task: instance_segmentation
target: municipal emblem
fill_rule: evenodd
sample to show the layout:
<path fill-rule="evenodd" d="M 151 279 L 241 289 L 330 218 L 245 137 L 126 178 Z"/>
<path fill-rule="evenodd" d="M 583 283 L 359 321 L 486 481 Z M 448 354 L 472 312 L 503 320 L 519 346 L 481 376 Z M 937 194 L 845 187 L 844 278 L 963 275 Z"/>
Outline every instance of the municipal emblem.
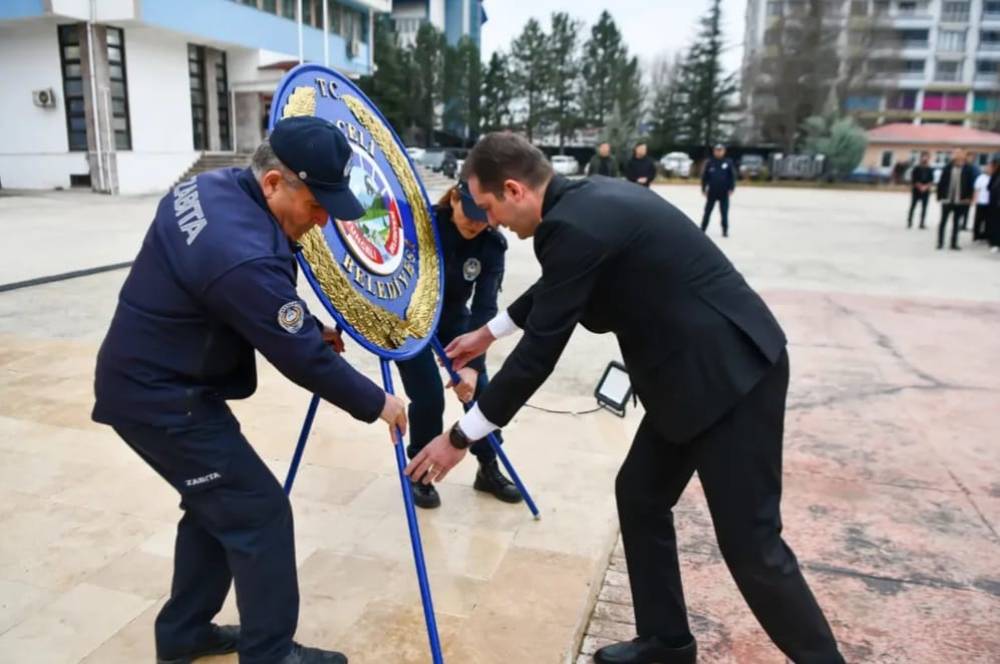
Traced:
<path fill-rule="evenodd" d="M 283 305 L 279 310 L 277 318 L 279 325 L 288 332 L 294 334 L 298 333 L 302 327 L 304 316 L 304 311 L 300 302 L 296 301 L 292 301 Z"/>
<path fill-rule="evenodd" d="M 463 275 L 466 281 L 475 281 L 481 272 L 482 268 L 482 265 L 479 259 L 475 258 L 468 258 L 463 265 Z"/>
<path fill-rule="evenodd" d="M 344 169 L 349 188 L 365 209 L 360 219 L 334 219 L 323 227 L 315 227 L 300 240 L 303 250 L 296 254 L 303 271 L 320 300 L 345 331 L 366 348 L 386 359 L 404 359 L 418 353 L 433 335 L 440 312 L 443 278 L 439 242 L 429 201 L 398 137 L 378 110 L 350 80 L 335 71 L 312 63 L 293 68 L 280 83 L 272 102 L 271 127 L 286 116 L 313 115 L 329 121 L 344 133 L 354 153 Z"/>

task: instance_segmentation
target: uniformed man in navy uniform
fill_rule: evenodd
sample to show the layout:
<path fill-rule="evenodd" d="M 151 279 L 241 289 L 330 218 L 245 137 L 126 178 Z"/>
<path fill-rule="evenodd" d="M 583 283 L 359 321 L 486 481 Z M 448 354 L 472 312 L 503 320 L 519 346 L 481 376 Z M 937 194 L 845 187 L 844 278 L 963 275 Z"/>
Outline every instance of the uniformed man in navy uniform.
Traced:
<path fill-rule="evenodd" d="M 296 292 L 296 241 L 314 226 L 327 224 L 328 218 L 356 219 L 364 212 L 345 180 L 352 149 L 334 124 L 311 116 L 282 120 L 254 154 L 251 168 L 214 170 L 179 184 L 160 201 L 152 224 L 121 291 L 114 317 L 97 359 L 93 419 L 112 426 L 122 439 L 181 494 L 182 517 L 178 527 L 171 595 L 154 623 L 158 664 L 181 664 L 206 655 L 238 651 L 241 664 L 346 664 L 344 655 L 293 643 L 299 604 L 291 508 L 281 486 L 242 434 L 226 400 L 249 397 L 256 389 L 255 349 L 293 381 L 367 423 L 380 419 L 406 429 L 405 405 L 351 367 L 335 352 L 343 349 L 339 335 L 314 318 Z M 221 607 L 233 581 L 242 626 L 217 626 L 211 622 Z"/>
<path fill-rule="evenodd" d="M 481 327 L 498 313 L 497 299 L 503 277 L 507 244 L 502 234 L 488 225 L 485 211 L 476 206 L 464 181 L 448 190 L 435 208 L 445 267 L 443 304 L 437 335 L 442 344 L 448 344 L 459 335 Z M 427 347 L 419 355 L 397 364 L 409 400 L 410 444 L 407 451 L 411 460 L 432 439 L 443 431 L 444 391 L 439 370 L 432 349 Z M 508 503 L 519 503 L 523 498 L 517 488 L 500 470 L 494 450 L 485 439 L 476 442 L 470 449 L 480 463 L 473 487 Z M 458 372 L 462 380 L 454 389 L 463 403 L 473 402 L 488 383 L 485 356 L 480 356 Z M 412 485 L 415 504 L 426 509 L 440 507 L 440 497 L 433 484 L 414 481 Z"/>
<path fill-rule="evenodd" d="M 706 233 L 715 203 L 719 202 L 723 237 L 728 237 L 728 222 L 729 200 L 734 192 L 736 183 L 736 174 L 732 161 L 725 157 L 726 147 L 718 143 L 713 150 L 713 155 L 706 164 L 702 173 L 701 186 L 703 195 L 707 199 L 702 220 L 701 229 Z"/>

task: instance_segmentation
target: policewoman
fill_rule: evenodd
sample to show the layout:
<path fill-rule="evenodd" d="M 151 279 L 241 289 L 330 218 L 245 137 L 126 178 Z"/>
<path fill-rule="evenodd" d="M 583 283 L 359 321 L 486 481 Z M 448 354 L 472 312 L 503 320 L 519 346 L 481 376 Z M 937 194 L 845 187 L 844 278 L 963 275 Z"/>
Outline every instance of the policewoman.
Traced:
<path fill-rule="evenodd" d="M 183 515 L 177 529 L 171 594 L 154 623 L 158 664 L 185 664 L 199 657 L 238 651 L 241 664 L 347 664 L 343 654 L 294 644 L 299 605 L 292 513 L 283 489 L 243 435 L 226 401 L 249 397 L 256 389 L 255 349 L 294 382 L 368 423 L 379 419 L 406 428 L 405 406 L 346 363 L 335 351 L 343 350 L 340 336 L 313 317 L 296 292 L 296 240 L 331 217 L 356 220 L 364 211 L 345 181 L 352 150 L 335 125 L 315 117 L 297 117 L 281 121 L 254 154 L 251 168 L 213 170 L 176 185 L 163 199 L 121 291 L 114 316 L 96 361 L 94 420 L 109 425 L 148 464 L 180 493 Z M 217 626 L 211 622 L 222 606 L 234 582 L 241 626 Z"/>
<path fill-rule="evenodd" d="M 487 223 L 485 212 L 476 206 L 465 182 L 461 182 L 446 193 L 435 207 L 445 267 L 445 279 L 442 311 L 436 337 L 445 345 L 464 332 L 476 329 L 494 317 L 498 310 L 497 299 L 503 277 L 507 244 L 502 234 Z M 409 403 L 410 443 L 406 451 L 411 459 L 432 439 L 443 431 L 444 387 L 433 350 L 429 346 L 415 357 L 397 364 Z M 515 503 L 522 500 L 520 492 L 500 470 L 495 453 L 486 439 L 474 443 L 470 449 L 480 462 L 473 488 L 491 494 L 504 502 Z M 483 355 L 458 372 L 462 382 L 452 387 L 464 404 L 474 401 L 489 382 Z M 412 482 L 414 501 L 420 508 L 440 507 L 440 496 L 432 484 Z"/>

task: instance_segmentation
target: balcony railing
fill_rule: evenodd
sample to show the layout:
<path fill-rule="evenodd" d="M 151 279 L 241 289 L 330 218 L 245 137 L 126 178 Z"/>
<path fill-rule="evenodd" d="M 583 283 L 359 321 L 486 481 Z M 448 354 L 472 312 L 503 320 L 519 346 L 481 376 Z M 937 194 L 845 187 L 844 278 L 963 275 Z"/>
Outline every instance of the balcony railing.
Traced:
<path fill-rule="evenodd" d="M 941 21 L 948 23 L 967 23 L 970 17 L 970 13 L 967 9 L 966 11 L 954 12 L 943 12 L 941 16 Z"/>
<path fill-rule="evenodd" d="M 957 82 L 961 80 L 961 71 L 940 71 L 935 73 L 934 80 L 938 82 Z"/>
<path fill-rule="evenodd" d="M 984 41 L 979 43 L 979 51 L 1000 51 L 1000 42 L 994 41 Z"/>

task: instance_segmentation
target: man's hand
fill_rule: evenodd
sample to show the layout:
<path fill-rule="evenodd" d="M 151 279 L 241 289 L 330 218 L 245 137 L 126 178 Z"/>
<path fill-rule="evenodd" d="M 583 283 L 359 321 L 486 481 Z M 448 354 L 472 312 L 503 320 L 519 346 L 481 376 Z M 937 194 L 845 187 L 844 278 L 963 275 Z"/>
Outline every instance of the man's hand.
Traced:
<path fill-rule="evenodd" d="M 646 184 L 648 180 L 648 178 L 644 177 L 640 177 L 636 179 L 639 184 Z"/>
<path fill-rule="evenodd" d="M 456 395 L 462 403 L 468 403 L 473 399 L 478 379 L 479 372 L 475 369 L 468 367 L 457 370 L 460 380 L 457 384 L 452 380 L 447 387 L 454 388 Z"/>
<path fill-rule="evenodd" d="M 442 481 L 450 470 L 465 457 L 467 450 L 455 448 L 449 441 L 449 432 L 446 431 L 436 437 L 422 449 L 408 465 L 404 471 L 406 475 L 413 479 L 421 481 L 425 484 L 429 484 L 433 481 Z"/>
<path fill-rule="evenodd" d="M 389 426 L 391 438 L 395 444 L 401 442 L 397 439 L 395 430 L 398 426 L 402 436 L 405 436 L 407 429 L 407 423 L 406 406 L 402 400 L 393 395 L 386 393 L 384 406 L 379 418 L 386 422 Z"/>
<path fill-rule="evenodd" d="M 463 368 L 472 360 L 484 354 L 495 339 L 488 326 L 484 325 L 478 329 L 455 338 L 445 349 L 447 355 L 452 361 L 456 371 Z"/>
<path fill-rule="evenodd" d="M 324 342 L 331 346 L 334 351 L 339 354 L 344 352 L 345 346 L 340 331 L 329 327 L 323 324 L 322 335 Z"/>

